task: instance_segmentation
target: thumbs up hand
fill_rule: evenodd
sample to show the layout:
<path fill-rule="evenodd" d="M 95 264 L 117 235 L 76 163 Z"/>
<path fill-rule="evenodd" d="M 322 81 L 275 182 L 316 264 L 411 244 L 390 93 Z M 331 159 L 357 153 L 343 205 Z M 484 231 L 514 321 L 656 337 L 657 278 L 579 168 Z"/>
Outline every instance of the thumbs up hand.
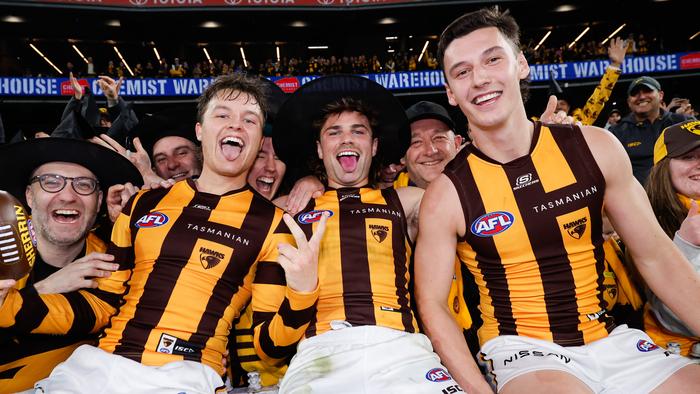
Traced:
<path fill-rule="evenodd" d="M 678 235 L 686 241 L 700 248 L 700 213 L 698 209 L 698 203 L 692 198 L 689 210 L 687 216 L 682 223 L 680 228 L 678 231 Z"/>

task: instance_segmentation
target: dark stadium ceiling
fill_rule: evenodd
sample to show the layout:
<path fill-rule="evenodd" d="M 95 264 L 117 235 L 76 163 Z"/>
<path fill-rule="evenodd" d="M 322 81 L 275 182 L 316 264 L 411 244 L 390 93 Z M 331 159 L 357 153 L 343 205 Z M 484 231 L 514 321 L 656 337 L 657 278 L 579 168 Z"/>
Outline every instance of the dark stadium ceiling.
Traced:
<path fill-rule="evenodd" d="M 463 1 L 459 0 L 410 3 L 416 5 L 400 7 L 325 9 L 295 9 L 263 8 L 242 10 L 233 8 L 208 10 L 193 7 L 184 12 L 176 8 L 146 10 L 138 8 L 132 10 L 82 7 L 63 7 L 17 1 L 0 1 L 0 17 L 13 16 L 23 18 L 25 23 L 0 23 L 3 38 L 23 38 L 60 39 L 65 37 L 83 40 L 149 41 L 154 40 L 170 40 L 218 42 L 234 41 L 255 42 L 267 42 L 297 40 L 312 40 L 347 41 L 359 36 L 414 35 L 438 35 L 445 26 L 458 15 L 488 4 L 498 4 L 511 10 L 527 35 L 554 26 L 561 30 L 575 29 L 588 23 L 607 28 L 618 22 L 633 24 L 649 23 L 648 29 L 664 28 L 678 32 L 681 37 L 688 37 L 700 28 L 700 24 L 686 1 L 618 0 L 596 1 Z M 209 21 L 220 23 L 220 28 L 203 28 L 202 24 Z M 96 0 L 73 0 L 73 4 L 100 3 Z M 395 23 L 384 24 L 378 23 L 385 18 L 394 18 Z M 294 21 L 305 22 L 306 27 L 291 27 Z M 610 32 L 601 30 L 593 32 L 600 36 Z"/>
<path fill-rule="evenodd" d="M 420 50 L 426 40 L 431 40 L 431 51 L 435 50 L 435 42 L 442 29 L 457 16 L 485 5 L 496 4 L 511 10 L 523 29 L 523 43 L 539 41 L 548 29 L 553 29 L 548 45 L 560 45 L 570 42 L 587 26 L 591 27 L 585 40 L 601 41 L 621 24 L 627 24 L 620 34 L 625 36 L 630 32 L 643 32 L 651 37 L 662 36 L 678 50 L 698 49 L 700 38 L 689 41 L 689 37 L 700 30 L 700 25 L 685 1 L 620 0 L 558 1 L 429 1 L 413 3 L 409 6 L 318 9 L 289 9 L 269 8 L 245 9 L 219 8 L 213 9 L 191 8 L 184 11 L 180 9 L 113 9 L 92 7 L 99 0 L 72 0 L 76 4 L 92 3 L 90 7 L 39 5 L 26 2 L 0 0 L 0 56 L 19 56 L 17 48 L 32 42 L 46 50 L 48 56 L 57 56 L 60 63 L 64 61 L 56 51 L 72 51 L 67 40 L 86 50 L 86 56 L 104 50 L 97 47 L 116 44 L 125 47 L 125 57 L 141 56 L 155 44 L 167 58 L 188 56 L 202 46 L 207 46 L 214 57 L 224 58 L 236 55 L 239 46 L 245 46 L 251 58 L 274 57 L 275 46 L 280 46 L 283 55 L 309 56 L 298 52 L 310 45 L 330 46 L 327 54 L 352 55 L 364 52 L 370 54 L 394 49 L 399 51 Z"/>

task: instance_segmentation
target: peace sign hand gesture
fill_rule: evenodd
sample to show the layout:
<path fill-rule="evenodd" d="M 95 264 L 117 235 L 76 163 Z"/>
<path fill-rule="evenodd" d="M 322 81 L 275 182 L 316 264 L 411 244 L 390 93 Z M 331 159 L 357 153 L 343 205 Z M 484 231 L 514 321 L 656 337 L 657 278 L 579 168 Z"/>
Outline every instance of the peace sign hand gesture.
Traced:
<path fill-rule="evenodd" d="M 287 286 L 296 292 L 311 292 L 315 290 L 318 282 L 318 258 L 321 240 L 324 234 L 328 217 L 328 213 L 324 212 L 317 228 L 310 240 L 307 241 L 305 234 L 290 215 L 284 214 L 283 219 L 287 225 L 295 239 L 297 245 L 297 249 L 288 244 L 278 244 L 278 250 L 279 254 L 278 263 L 284 268 Z"/>

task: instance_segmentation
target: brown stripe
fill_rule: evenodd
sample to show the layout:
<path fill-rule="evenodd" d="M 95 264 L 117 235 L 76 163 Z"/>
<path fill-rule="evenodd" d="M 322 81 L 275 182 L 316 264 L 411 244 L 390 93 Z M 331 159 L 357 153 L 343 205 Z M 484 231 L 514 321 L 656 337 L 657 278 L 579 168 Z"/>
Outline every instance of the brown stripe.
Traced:
<path fill-rule="evenodd" d="M 260 331 L 259 340 L 260 346 L 264 353 L 270 357 L 277 359 L 282 359 L 290 356 L 295 353 L 296 349 L 296 343 L 290 345 L 284 346 L 275 346 L 272 340 L 269 335 L 269 326 L 270 322 L 269 320 L 264 323 Z"/>
<path fill-rule="evenodd" d="M 87 289 L 82 289 L 92 294 L 101 300 L 105 302 L 117 310 L 122 304 L 122 294 L 113 293 L 102 290 L 98 288 L 91 288 Z"/>
<path fill-rule="evenodd" d="M 11 335 L 7 330 L 1 336 L 0 342 L 2 345 L 2 351 L 0 351 L 0 370 L 4 364 L 20 360 L 26 357 L 38 355 L 42 353 L 74 345 L 80 342 L 86 342 L 95 341 L 97 335 L 84 335 L 80 337 L 70 337 L 66 335 L 38 334 L 27 334 Z M 0 383 L 0 389 L 3 387 Z"/>
<path fill-rule="evenodd" d="M 284 271 L 282 267 L 276 262 L 260 261 L 257 266 L 254 281 L 255 284 L 266 284 L 273 285 L 286 286 L 286 280 Z"/>
<path fill-rule="evenodd" d="M 413 312 L 409 304 L 409 291 L 406 276 L 408 269 L 406 255 L 406 241 L 410 239 L 408 235 L 407 220 L 406 216 L 399 198 L 394 188 L 386 188 L 381 191 L 382 195 L 387 202 L 388 206 L 401 212 L 401 218 L 392 218 L 392 245 L 394 265 L 396 294 L 402 319 L 402 323 L 404 327 L 404 331 L 411 333 L 415 332 L 413 321 Z M 410 278 L 414 277 L 411 274 Z"/>
<path fill-rule="evenodd" d="M 558 126 L 549 126 L 553 139 L 561 151 L 567 153 L 567 157 L 571 157 L 568 161 L 571 170 L 577 180 L 585 179 L 597 186 L 600 196 L 604 196 L 605 188 L 604 176 L 599 168 L 579 126 L 570 127 L 556 125 Z M 599 203 L 594 206 L 589 207 L 591 219 L 591 240 L 594 246 L 594 256 L 596 263 L 599 305 L 601 310 L 606 309 L 604 278 L 605 263 L 604 240 L 602 234 L 602 213 L 603 197 L 595 200 Z M 609 333 L 616 327 L 613 317 L 606 313 L 598 318 L 605 326 Z"/>
<path fill-rule="evenodd" d="M 25 364 L 25 366 L 21 366 L 13 368 L 0 372 L 0 379 L 5 380 L 9 379 L 13 379 L 16 374 L 23 368 L 26 366 Z"/>
<path fill-rule="evenodd" d="M 75 336 L 80 336 L 88 334 L 96 324 L 96 316 L 94 311 L 91 306 L 80 292 L 71 292 L 69 293 L 65 293 L 64 296 L 66 298 L 70 305 L 74 315 L 73 323 L 66 335 Z"/>
<path fill-rule="evenodd" d="M 255 348 L 252 341 L 237 341 L 236 344 L 236 348 L 241 349 Z"/>
<path fill-rule="evenodd" d="M 317 315 L 315 312 L 304 335 L 308 338 L 316 335 L 316 331 L 317 329 L 316 325 L 317 321 Z M 299 215 L 305 212 L 308 212 L 316 208 L 316 199 L 311 199 L 305 208 L 298 214 L 293 217 L 297 224 L 299 224 L 298 219 Z M 300 225 L 300 226 L 306 237 L 308 241 L 311 239 L 313 232 L 311 225 Z"/>
<path fill-rule="evenodd" d="M 11 327 L 13 331 L 24 333 L 28 333 L 32 330 L 38 327 L 49 312 L 49 310 L 47 306 L 41 298 L 33 285 L 25 287 L 19 291 L 22 299 L 22 305 L 21 307 L 15 316 L 15 324 Z"/>
<path fill-rule="evenodd" d="M 366 207 L 370 204 L 363 204 L 360 198 L 346 198 L 342 201 L 340 197 L 347 194 L 360 194 L 360 189 L 354 188 L 337 190 L 339 201 L 339 218 L 342 280 L 343 284 L 343 298 L 346 321 L 353 325 L 376 325 L 376 320 L 372 298 L 372 288 L 365 232 L 366 228 L 364 215 L 349 213 L 353 209 L 361 209 Z"/>
<path fill-rule="evenodd" d="M 237 328 L 236 331 L 236 335 L 239 336 L 249 335 L 253 335 L 253 328 Z"/>
<path fill-rule="evenodd" d="M 294 310 L 291 308 L 289 300 L 285 298 L 279 308 L 278 313 L 286 327 L 297 329 L 309 323 L 314 315 L 316 314 L 316 304 L 304 309 L 298 310 Z"/>
<path fill-rule="evenodd" d="M 214 287 L 196 332 L 192 335 L 189 341 L 200 344 L 204 347 L 209 339 L 214 335 L 217 326 L 235 293 L 243 285 L 244 279 L 249 273 L 259 254 L 274 218 L 276 208 L 270 202 L 255 193 L 248 211 L 241 226 L 240 233 L 242 237 L 250 239 L 250 246 L 243 248 L 239 247 L 237 253 L 234 253 L 224 272 Z M 185 360 L 201 361 L 201 354 L 185 355 Z"/>
<path fill-rule="evenodd" d="M 465 226 L 465 233 L 462 239 L 467 241 L 476 253 L 477 267 L 482 274 L 493 304 L 494 316 L 497 321 L 500 335 L 517 335 L 516 325 L 510 301 L 510 293 L 505 270 L 492 237 L 479 237 L 472 234 L 470 230 L 472 222 L 486 213 L 483 202 L 480 197 L 479 191 L 470 168 L 467 163 L 468 154 L 466 149 L 463 149 L 453 163 L 455 171 L 445 172 L 456 188 L 464 214 Z M 494 256 L 490 258 L 485 256 Z"/>
<path fill-rule="evenodd" d="M 263 322 L 267 321 L 271 321 L 274 317 L 276 313 L 277 312 L 268 312 L 254 311 L 253 314 L 253 327 L 257 326 Z"/>
<path fill-rule="evenodd" d="M 570 192 L 581 187 L 574 184 L 549 193 L 545 192 L 541 183 L 536 183 L 529 186 L 513 191 L 540 273 L 540 277 L 544 293 L 545 305 L 554 342 L 561 345 L 583 345 L 583 334 L 578 330 L 579 318 L 578 306 L 575 291 L 576 286 L 565 246 L 563 242 L 556 217 L 560 215 L 550 211 L 536 213 L 532 208 L 559 195 L 565 191 Z M 537 172 L 532 159 L 528 156 L 518 159 L 518 167 L 505 165 L 503 167 L 511 185 L 515 185 L 518 177 L 531 172 L 534 176 Z M 571 206 L 561 208 L 570 210 Z"/>
<path fill-rule="evenodd" d="M 202 222 L 206 222 L 211 212 L 205 210 L 193 209 L 189 215 L 180 214 L 163 241 L 160 255 L 153 263 L 152 270 L 147 279 L 141 296 L 133 317 L 127 322 L 122 334 L 120 344 L 115 347 L 114 354 L 122 355 L 140 363 L 144 347 L 152 329 L 156 327 L 162 316 L 181 272 L 188 262 L 187 258 L 197 242 L 198 236 L 202 233 L 187 231 L 187 224 L 194 219 Z M 197 193 L 188 205 L 201 204 L 207 206 L 216 206 L 220 197 L 202 193 Z M 180 256 L 178 260 L 169 259 L 165 262 L 160 256 Z M 142 300 L 147 300 L 148 308 L 139 307 Z M 133 212 L 139 212 L 142 208 L 139 203 Z M 140 217 L 132 217 L 133 221 Z"/>
<path fill-rule="evenodd" d="M 135 262 L 135 258 L 134 251 L 133 247 L 120 247 L 110 242 L 107 249 L 105 253 L 110 254 L 114 256 L 114 261 L 119 264 L 118 270 L 129 270 L 134 268 Z M 132 230 L 136 230 L 135 226 Z"/>
<path fill-rule="evenodd" d="M 247 355 L 245 356 L 238 356 L 238 359 L 240 363 L 258 362 L 261 359 L 256 355 Z"/>
<path fill-rule="evenodd" d="M 122 212 L 130 212 L 129 223 L 132 248 L 134 244 L 139 228 L 134 225 L 140 218 L 151 211 L 173 188 L 168 189 L 155 189 L 144 193 L 134 205 L 134 201 L 136 195 L 132 196 Z M 84 289 L 106 302 L 111 306 L 117 309 L 114 315 L 118 315 L 120 306 L 123 305 L 123 295 L 129 293 L 130 287 L 130 281 L 126 281 L 124 284 L 125 289 L 123 294 L 116 294 L 97 289 Z M 132 269 L 135 265 L 135 257 L 132 257 L 131 262 L 125 261 L 120 263 L 120 269 Z M 111 327 L 111 317 L 109 321 L 102 329 L 102 332 Z M 108 250 L 112 247 L 117 247 L 110 241 L 108 245 Z M 140 361 L 140 358 L 135 361 Z"/>
<path fill-rule="evenodd" d="M 472 323 L 470 327 L 464 331 L 464 336 L 471 353 L 472 354 L 478 354 L 480 347 L 478 336 L 478 330 L 483 324 L 483 320 L 479 308 L 480 300 L 480 296 L 478 291 L 478 287 L 473 276 L 463 262 L 460 261 L 460 270 L 454 274 L 461 275 L 463 283 L 463 295 Z"/>

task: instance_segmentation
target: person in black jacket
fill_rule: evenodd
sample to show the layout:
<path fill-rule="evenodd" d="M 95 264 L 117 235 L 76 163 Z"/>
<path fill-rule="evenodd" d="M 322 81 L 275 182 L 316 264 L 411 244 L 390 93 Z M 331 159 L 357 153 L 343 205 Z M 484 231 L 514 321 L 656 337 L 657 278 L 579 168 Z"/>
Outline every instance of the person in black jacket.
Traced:
<path fill-rule="evenodd" d="M 662 130 L 674 124 L 682 122 L 691 118 L 685 115 L 665 111 L 661 106 L 664 95 L 659 82 L 655 79 L 648 76 L 644 76 L 633 80 L 628 89 L 627 103 L 631 112 L 620 120 L 618 124 L 611 127 L 610 131 L 621 141 L 632 163 L 635 178 L 643 185 L 653 165 L 653 153 L 654 145 Z"/>
<path fill-rule="evenodd" d="M 130 130 L 137 126 L 138 120 L 131 104 L 122 99 L 119 95 L 122 79 L 116 80 L 106 76 L 100 76 L 97 82 L 107 101 L 107 108 L 98 108 L 93 95 L 89 88 L 81 86 L 71 73 L 70 79 L 74 94 L 66 106 L 59 124 L 50 135 L 58 137 L 86 139 L 105 134 L 121 144 L 126 146 L 126 140 Z"/>

